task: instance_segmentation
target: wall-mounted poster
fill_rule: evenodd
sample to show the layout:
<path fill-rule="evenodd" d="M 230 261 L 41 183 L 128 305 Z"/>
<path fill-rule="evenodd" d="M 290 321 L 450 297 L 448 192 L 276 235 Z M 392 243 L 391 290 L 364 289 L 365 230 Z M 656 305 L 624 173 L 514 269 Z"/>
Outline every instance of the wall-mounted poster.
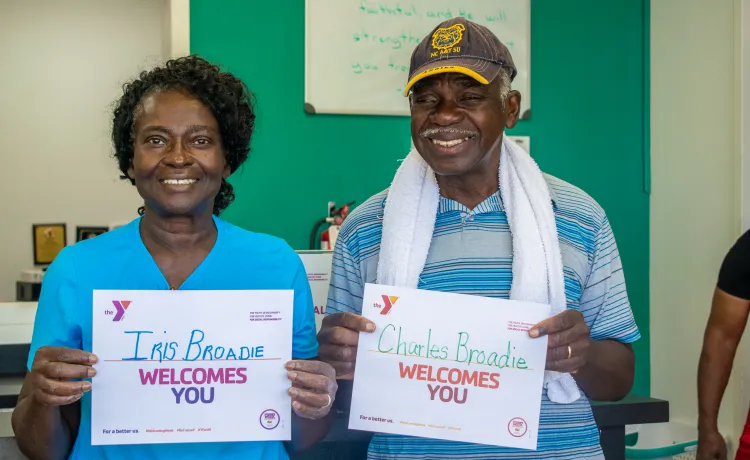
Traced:
<path fill-rule="evenodd" d="M 35 265 L 43 265 L 50 264 L 61 250 L 66 246 L 66 224 L 62 223 L 57 223 L 53 224 L 32 224 L 33 234 L 33 239 L 34 261 Z"/>

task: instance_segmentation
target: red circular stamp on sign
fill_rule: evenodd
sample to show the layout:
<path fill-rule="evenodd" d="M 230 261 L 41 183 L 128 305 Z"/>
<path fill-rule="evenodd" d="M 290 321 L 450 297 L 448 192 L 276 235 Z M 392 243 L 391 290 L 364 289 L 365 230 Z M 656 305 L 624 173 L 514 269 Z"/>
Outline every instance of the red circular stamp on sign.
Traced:
<path fill-rule="evenodd" d="M 511 419 L 508 425 L 508 430 L 511 435 L 515 437 L 521 437 L 525 435 L 527 431 L 527 423 L 521 418 L 517 417 L 512 419 Z"/>
<path fill-rule="evenodd" d="M 271 409 L 267 409 L 261 413 L 260 418 L 260 423 L 265 429 L 270 430 L 275 429 L 280 423 L 280 415 L 275 410 Z"/>

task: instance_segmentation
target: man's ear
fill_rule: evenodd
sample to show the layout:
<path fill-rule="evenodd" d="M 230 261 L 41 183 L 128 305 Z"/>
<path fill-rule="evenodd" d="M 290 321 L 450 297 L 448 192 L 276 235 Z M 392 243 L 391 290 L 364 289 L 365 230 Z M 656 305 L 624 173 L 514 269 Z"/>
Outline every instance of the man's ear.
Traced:
<path fill-rule="evenodd" d="M 509 93 L 505 103 L 505 111 L 506 121 L 505 125 L 507 129 L 512 129 L 516 124 L 519 118 L 520 114 L 521 95 L 518 91 L 512 90 Z"/>

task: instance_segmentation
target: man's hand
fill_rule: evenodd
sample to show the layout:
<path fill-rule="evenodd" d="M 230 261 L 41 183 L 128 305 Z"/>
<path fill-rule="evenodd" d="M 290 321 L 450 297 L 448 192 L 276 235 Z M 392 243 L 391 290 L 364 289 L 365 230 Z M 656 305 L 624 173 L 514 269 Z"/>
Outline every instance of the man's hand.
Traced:
<path fill-rule="evenodd" d="M 335 370 L 328 364 L 320 361 L 306 360 L 294 360 L 287 363 L 288 379 L 293 383 L 288 392 L 292 399 L 292 409 L 300 417 L 315 420 L 325 417 L 329 413 L 336 395 L 337 387 L 335 376 Z"/>
<path fill-rule="evenodd" d="M 29 378 L 30 387 L 29 394 L 37 401 L 46 406 L 59 406 L 71 404 L 79 400 L 83 394 L 91 390 L 91 383 L 84 380 L 70 380 L 90 378 L 94 376 L 96 372 L 92 365 L 97 362 L 97 356 L 82 350 L 60 347 L 52 347 L 46 346 L 38 349 L 33 362 Z"/>
<path fill-rule="evenodd" d="M 536 338 L 548 335 L 548 348 L 546 364 L 546 369 L 566 373 L 575 373 L 588 363 L 588 352 L 592 342 L 589 329 L 579 311 L 568 308 L 566 311 L 542 321 L 529 330 L 530 337 Z"/>
<path fill-rule="evenodd" d="M 727 460 L 727 450 L 726 443 L 722 435 L 717 430 L 713 430 L 708 432 L 699 432 L 697 455 L 697 460 Z"/>
<path fill-rule="evenodd" d="M 318 336 L 320 360 L 330 364 L 336 371 L 336 378 L 346 380 L 353 380 L 359 334 L 361 332 L 373 332 L 376 325 L 362 316 L 349 313 L 337 313 L 324 317 Z"/>

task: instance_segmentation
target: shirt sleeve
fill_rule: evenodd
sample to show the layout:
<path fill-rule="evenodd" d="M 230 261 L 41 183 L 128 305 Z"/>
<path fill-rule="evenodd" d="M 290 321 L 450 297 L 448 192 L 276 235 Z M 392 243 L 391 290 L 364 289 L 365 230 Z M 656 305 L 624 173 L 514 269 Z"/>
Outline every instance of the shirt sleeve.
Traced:
<path fill-rule="evenodd" d="M 326 315 L 343 312 L 348 312 L 361 315 L 364 286 L 361 275 L 359 259 L 350 250 L 350 241 L 339 238 L 334 249 L 330 284 L 326 310 Z"/>
<path fill-rule="evenodd" d="M 750 300 L 750 231 L 743 234 L 735 243 L 726 255 L 722 263 L 719 273 L 717 287 L 728 294 L 746 300 Z"/>
<path fill-rule="evenodd" d="M 608 219 L 604 216 L 603 221 L 595 235 L 594 252 L 591 266 L 580 301 L 581 312 L 589 328 L 593 340 L 613 339 L 625 343 L 636 342 L 640 337 L 640 333 L 636 324 L 628 297 L 621 260 L 612 229 Z"/>
<path fill-rule="evenodd" d="M 74 309 L 77 304 L 77 277 L 72 256 L 69 248 L 64 248 L 56 257 L 45 273 L 38 302 L 27 366 L 30 371 L 37 350 L 44 346 L 55 346 L 78 349 L 83 348 L 80 328 L 73 319 Z"/>
<path fill-rule="evenodd" d="M 293 332 L 292 355 L 294 359 L 308 359 L 315 358 L 318 354 L 318 344 L 316 336 L 316 327 L 314 315 L 314 307 L 311 290 L 306 272 L 302 261 L 298 254 L 290 249 L 293 256 L 291 263 L 294 271 L 292 286 L 294 293 L 293 320 Z"/>

